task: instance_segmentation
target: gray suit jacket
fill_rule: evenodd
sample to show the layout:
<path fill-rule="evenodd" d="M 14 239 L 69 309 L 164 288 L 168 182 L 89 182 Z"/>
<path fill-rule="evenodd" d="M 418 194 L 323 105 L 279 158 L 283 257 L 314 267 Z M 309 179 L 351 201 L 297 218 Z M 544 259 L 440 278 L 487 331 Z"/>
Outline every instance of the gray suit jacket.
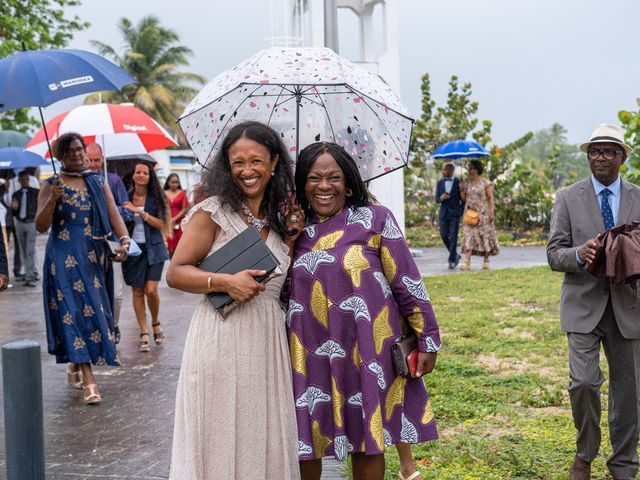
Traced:
<path fill-rule="evenodd" d="M 588 333 L 592 331 L 600 321 L 610 298 L 617 323 L 622 335 L 628 339 L 640 339 L 640 301 L 634 298 L 631 287 L 623 283 L 617 286 L 606 279 L 597 279 L 590 273 L 578 267 L 576 256 L 577 248 L 600 233 L 605 232 L 603 220 L 592 182 L 590 177 L 557 193 L 552 218 L 547 253 L 548 262 L 552 270 L 566 272 L 561 291 L 560 309 L 561 327 L 564 332 Z M 633 221 L 640 221 L 640 188 L 622 179 L 620 201 L 617 224 L 627 224 Z"/>

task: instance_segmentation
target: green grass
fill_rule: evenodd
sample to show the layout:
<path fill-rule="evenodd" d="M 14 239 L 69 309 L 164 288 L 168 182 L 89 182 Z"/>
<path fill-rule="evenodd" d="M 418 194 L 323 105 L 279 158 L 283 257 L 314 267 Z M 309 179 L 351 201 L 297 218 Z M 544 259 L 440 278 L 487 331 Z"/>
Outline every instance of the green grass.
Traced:
<path fill-rule="evenodd" d="M 562 275 L 551 272 L 547 267 L 523 268 L 429 277 L 425 280 L 440 326 L 444 346 L 439 354 L 436 370 L 425 378 L 432 399 L 441 438 L 437 441 L 413 446 L 414 455 L 423 478 L 445 480 L 568 479 L 567 471 L 574 454 L 575 435 L 567 393 L 568 375 L 566 336 L 560 331 L 558 306 Z M 603 445 L 591 471 L 596 478 L 607 478 L 606 459 L 610 453 L 605 409 L 603 408 Z M 391 448 L 386 453 L 387 466 L 386 479 L 397 479 L 398 461 L 395 449 Z M 606 382 L 602 390 L 603 407 L 606 403 Z"/>

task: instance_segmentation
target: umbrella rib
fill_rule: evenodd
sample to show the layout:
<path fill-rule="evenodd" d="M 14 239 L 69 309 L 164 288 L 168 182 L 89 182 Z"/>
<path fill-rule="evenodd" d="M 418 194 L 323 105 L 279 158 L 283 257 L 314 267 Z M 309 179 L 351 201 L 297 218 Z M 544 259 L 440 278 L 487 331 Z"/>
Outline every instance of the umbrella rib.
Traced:
<path fill-rule="evenodd" d="M 281 85 L 281 89 L 275 101 L 272 109 L 271 110 L 268 121 L 267 120 L 267 125 L 270 125 L 271 119 L 275 110 L 279 105 L 278 104 L 278 100 L 281 96 L 284 90 L 286 90 Z"/>
<path fill-rule="evenodd" d="M 361 96 L 362 100 L 365 104 L 384 127 L 384 128 L 392 142 L 397 151 L 401 153 L 401 151 L 394 138 L 390 135 L 385 123 L 367 101 L 366 99 L 376 101 L 364 95 L 360 94 L 361 93 L 354 89 L 351 91 Z M 407 161 L 403 163 L 407 166 L 408 158 L 408 151 L 407 153 Z M 388 109 L 393 111 L 397 114 L 402 115 L 395 111 L 396 110 Z M 413 120 L 411 119 L 412 124 L 413 126 Z M 404 116 L 405 118 L 409 117 Z M 376 102 L 379 103 L 381 102 Z"/>
<path fill-rule="evenodd" d="M 320 99 L 321 105 L 321 106 L 325 112 L 329 125 L 330 126 L 333 140 L 335 143 L 335 137 L 336 137 L 332 122 L 328 111 L 326 107 L 326 105 L 321 95 L 318 95 Z"/>

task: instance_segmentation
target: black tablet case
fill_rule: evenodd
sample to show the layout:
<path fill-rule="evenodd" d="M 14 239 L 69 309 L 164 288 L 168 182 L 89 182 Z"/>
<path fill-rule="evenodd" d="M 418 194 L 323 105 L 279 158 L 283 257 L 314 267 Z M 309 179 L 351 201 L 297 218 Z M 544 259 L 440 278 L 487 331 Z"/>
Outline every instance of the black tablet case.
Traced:
<path fill-rule="evenodd" d="M 267 274 L 261 277 L 254 277 L 259 282 L 263 280 L 278 267 L 279 262 L 261 238 L 258 231 L 253 227 L 248 228 L 203 260 L 198 266 L 199 268 L 212 273 L 234 274 L 247 269 L 265 270 Z M 215 308 L 219 309 L 235 301 L 225 292 L 213 292 L 208 294 L 209 299 Z"/>

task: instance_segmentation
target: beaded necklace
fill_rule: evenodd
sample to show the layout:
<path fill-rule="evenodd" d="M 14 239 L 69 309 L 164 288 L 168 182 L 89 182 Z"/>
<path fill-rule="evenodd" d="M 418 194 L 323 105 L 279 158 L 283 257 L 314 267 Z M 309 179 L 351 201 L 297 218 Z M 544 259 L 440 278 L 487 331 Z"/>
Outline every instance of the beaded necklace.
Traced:
<path fill-rule="evenodd" d="M 269 223 L 266 217 L 262 219 L 258 219 L 253 215 L 248 207 L 243 203 L 241 203 L 241 207 L 244 214 L 247 218 L 247 223 L 253 226 L 259 231 L 268 226 Z"/>

